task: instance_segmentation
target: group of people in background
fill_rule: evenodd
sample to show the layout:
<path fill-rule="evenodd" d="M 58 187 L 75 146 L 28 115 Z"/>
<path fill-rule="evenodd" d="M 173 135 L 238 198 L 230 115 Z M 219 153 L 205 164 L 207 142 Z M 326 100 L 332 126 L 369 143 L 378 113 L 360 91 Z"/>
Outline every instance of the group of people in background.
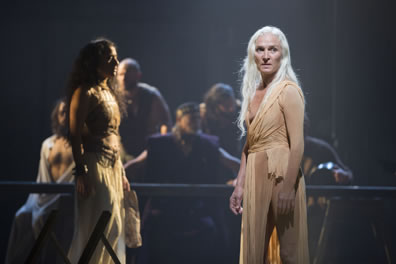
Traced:
<path fill-rule="evenodd" d="M 250 40 L 243 69 L 242 102 L 237 99 L 231 86 L 220 82 L 214 85 L 204 94 L 202 103 L 184 102 L 176 109 L 174 124 L 168 104 L 158 89 L 141 81 L 143 75 L 139 63 L 130 57 L 119 62 L 115 44 L 106 39 L 96 39 L 83 47 L 75 61 L 69 80 L 65 99 L 58 102 L 52 115 L 53 136 L 43 141 L 37 182 L 53 183 L 74 181 L 76 188 L 74 234 L 66 243 L 70 244 L 68 257 L 72 263 L 77 263 L 102 212 L 112 212 L 104 234 L 121 263 L 235 263 L 240 255 L 240 263 L 249 264 L 263 263 L 271 257 L 269 245 L 279 245 L 282 263 L 309 263 L 307 220 L 307 209 L 324 206 L 321 200 L 305 199 L 305 181 L 319 184 L 324 177 L 332 179 L 334 184 L 349 184 L 352 180 L 352 173 L 341 161 L 334 149 L 324 141 L 304 134 L 305 101 L 304 96 L 290 63 L 290 52 L 285 35 L 276 27 L 264 27 L 255 33 Z M 219 198 L 207 197 L 151 197 L 139 200 L 141 217 L 143 243 L 138 251 L 126 251 L 126 240 L 130 242 L 125 205 L 126 194 L 132 192 L 128 182 L 211 184 L 228 184 L 236 186 L 229 202 Z M 17 212 L 10 235 L 6 263 L 23 263 L 51 209 L 59 207 L 59 195 L 31 194 L 23 207 Z M 101 242 L 96 248 L 90 263 L 113 263 L 111 257 Z M 48 263 L 50 256 L 45 252 L 40 256 L 42 263 Z M 242 232 L 240 218 L 232 217 L 228 205 L 235 214 L 242 214 Z M 278 243 L 269 243 L 274 228 Z M 334 166 L 319 166 L 331 161 Z M 239 255 L 239 237 L 241 237 L 241 250 Z M 316 236 L 308 241 L 317 241 Z"/>

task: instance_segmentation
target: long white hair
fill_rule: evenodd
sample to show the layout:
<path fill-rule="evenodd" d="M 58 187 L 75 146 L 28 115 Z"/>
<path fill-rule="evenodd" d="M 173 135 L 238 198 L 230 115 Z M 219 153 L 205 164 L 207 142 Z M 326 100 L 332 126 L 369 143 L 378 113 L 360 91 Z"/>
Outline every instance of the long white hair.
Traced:
<path fill-rule="evenodd" d="M 270 33 L 278 37 L 281 47 L 282 54 L 280 67 L 271 83 L 269 85 L 262 103 L 264 105 L 272 91 L 272 88 L 277 86 L 282 80 L 289 80 L 295 82 L 299 87 L 300 85 L 296 75 L 291 66 L 290 52 L 288 42 L 283 32 L 278 28 L 270 26 L 266 26 L 256 31 L 249 41 L 247 49 L 247 55 L 241 68 L 240 73 L 243 77 L 241 86 L 242 102 L 241 110 L 237 122 L 241 132 L 241 137 L 247 133 L 244 125 L 249 103 L 253 98 L 256 90 L 262 80 L 260 73 L 255 62 L 256 40 L 262 35 L 266 33 Z"/>

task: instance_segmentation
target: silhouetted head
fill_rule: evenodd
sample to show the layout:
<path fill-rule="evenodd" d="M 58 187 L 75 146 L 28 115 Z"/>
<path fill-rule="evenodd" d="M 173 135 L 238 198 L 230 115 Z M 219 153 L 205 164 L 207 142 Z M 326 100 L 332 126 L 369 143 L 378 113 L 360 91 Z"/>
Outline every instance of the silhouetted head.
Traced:
<path fill-rule="evenodd" d="M 142 74 L 139 63 L 134 59 L 130 58 L 123 59 L 120 63 L 117 75 L 117 79 L 120 89 L 125 90 L 123 89 L 131 90 L 137 87 L 137 85 L 139 82 L 142 76 Z"/>
<path fill-rule="evenodd" d="M 175 127 L 182 133 L 187 134 L 195 134 L 201 131 L 201 121 L 199 109 L 199 105 L 196 103 L 192 102 L 188 102 L 181 105 L 177 108 L 176 113 L 176 123 Z"/>
<path fill-rule="evenodd" d="M 204 98 L 205 108 L 205 117 L 222 123 L 225 122 L 233 122 L 235 117 L 236 108 L 237 108 L 234 92 L 231 86 L 223 83 L 217 83 L 211 87 L 209 91 L 205 94 Z"/>
<path fill-rule="evenodd" d="M 51 114 L 51 125 L 53 134 L 57 135 L 59 137 L 67 137 L 67 132 L 66 111 L 66 106 L 65 99 L 63 98 L 57 101 L 55 106 Z"/>

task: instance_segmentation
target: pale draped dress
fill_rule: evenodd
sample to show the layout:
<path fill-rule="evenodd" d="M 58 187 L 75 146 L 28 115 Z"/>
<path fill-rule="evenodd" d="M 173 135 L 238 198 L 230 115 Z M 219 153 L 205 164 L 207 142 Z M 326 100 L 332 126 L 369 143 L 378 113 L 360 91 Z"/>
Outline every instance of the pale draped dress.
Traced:
<path fill-rule="evenodd" d="M 111 217 L 104 232 L 104 234 L 115 252 L 121 263 L 125 263 L 125 240 L 124 219 L 125 215 L 123 186 L 122 181 L 122 177 L 125 173 L 120 157 L 118 144 L 112 145 L 108 144 L 105 139 L 111 137 L 118 138 L 118 129 L 120 122 L 120 114 L 118 105 L 112 93 L 107 89 L 97 86 L 89 89 L 87 93 L 90 98 L 90 109 L 85 124 L 83 136 L 84 160 L 88 168 L 88 173 L 86 176 L 95 191 L 85 198 L 76 193 L 76 215 L 74 236 L 68 255 L 72 264 L 77 263 L 98 220 L 104 210 L 111 212 Z M 100 241 L 96 248 L 92 257 L 89 263 L 95 264 L 99 263 L 104 264 L 114 263 L 111 257 L 101 241 Z M 118 140 L 114 140 L 111 142 L 118 142 Z"/>
<path fill-rule="evenodd" d="M 240 260 L 240 264 L 259 264 L 266 263 L 264 250 L 268 247 L 266 239 L 266 232 L 272 233 L 273 230 L 269 229 L 267 221 L 271 218 L 275 225 L 279 235 L 281 256 L 283 264 L 292 263 L 305 264 L 309 263 L 307 231 L 305 188 L 304 179 L 299 172 L 297 177 L 295 205 L 294 212 L 286 218 L 278 216 L 276 212 L 277 198 L 279 191 L 279 184 L 285 177 L 289 162 L 290 148 L 288 130 L 285 113 L 286 108 L 294 107 L 296 109 L 287 109 L 289 113 L 295 113 L 304 115 L 304 97 L 302 91 L 294 82 L 284 81 L 270 90 L 259 107 L 256 115 L 252 121 L 246 118 L 247 130 L 247 145 L 248 151 L 244 189 Z M 303 129 L 303 122 L 300 123 L 295 129 Z M 289 123 L 296 125 L 294 121 Z"/>

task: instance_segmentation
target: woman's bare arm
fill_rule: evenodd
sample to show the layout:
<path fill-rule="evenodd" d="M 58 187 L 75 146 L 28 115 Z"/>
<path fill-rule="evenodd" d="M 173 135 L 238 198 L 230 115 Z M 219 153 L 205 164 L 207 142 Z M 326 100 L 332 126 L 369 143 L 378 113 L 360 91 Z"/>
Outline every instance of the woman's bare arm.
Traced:
<path fill-rule="evenodd" d="M 299 88 L 289 85 L 284 89 L 281 99 L 281 104 L 283 109 L 290 146 L 290 153 L 288 162 L 288 166 L 283 184 L 283 188 L 280 193 L 278 205 L 279 213 L 287 213 L 294 208 L 295 192 L 295 186 L 304 148 L 303 124 L 304 120 L 304 100 L 297 89 Z"/>
<path fill-rule="evenodd" d="M 86 91 L 79 87 L 73 94 L 71 100 L 69 114 L 69 122 L 70 136 L 72 149 L 74 160 L 76 164 L 85 164 L 83 157 L 84 152 L 82 144 L 82 133 L 86 117 L 87 117 L 89 108 L 89 97 Z"/>
<path fill-rule="evenodd" d="M 90 101 L 89 96 L 86 90 L 80 87 L 73 93 L 70 104 L 69 115 L 69 128 L 71 144 L 73 156 L 76 166 L 76 187 L 78 192 L 83 195 L 89 195 L 90 191 L 91 191 L 90 186 L 84 174 L 85 165 L 84 156 L 84 150 L 82 144 L 82 133 L 85 121 L 88 114 Z"/>
<path fill-rule="evenodd" d="M 242 188 L 244 188 L 245 176 L 246 167 L 247 159 L 247 155 L 248 151 L 247 142 L 246 142 L 243 148 L 243 150 L 241 156 L 240 165 L 237 177 L 237 181 L 236 186 L 238 186 Z"/>
<path fill-rule="evenodd" d="M 235 215 L 242 214 L 242 203 L 243 193 L 245 178 L 246 165 L 247 155 L 247 149 L 248 151 L 247 143 L 245 143 L 241 157 L 240 165 L 235 188 L 233 193 L 230 198 L 230 208 Z"/>

